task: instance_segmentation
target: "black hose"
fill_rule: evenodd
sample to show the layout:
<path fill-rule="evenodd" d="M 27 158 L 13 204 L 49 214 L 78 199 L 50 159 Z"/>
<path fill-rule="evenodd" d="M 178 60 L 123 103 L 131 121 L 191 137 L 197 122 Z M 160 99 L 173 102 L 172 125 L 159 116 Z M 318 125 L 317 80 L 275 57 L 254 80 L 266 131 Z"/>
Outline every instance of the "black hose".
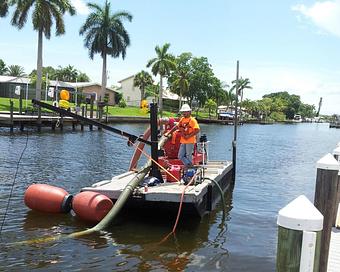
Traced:
<path fill-rule="evenodd" d="M 222 221 L 224 221 L 226 216 L 225 202 L 224 193 L 221 187 L 218 182 L 213 179 L 207 177 L 203 177 L 204 180 L 209 180 L 213 182 L 217 187 L 219 190 L 221 197 L 222 204 L 223 210 L 223 216 Z"/>

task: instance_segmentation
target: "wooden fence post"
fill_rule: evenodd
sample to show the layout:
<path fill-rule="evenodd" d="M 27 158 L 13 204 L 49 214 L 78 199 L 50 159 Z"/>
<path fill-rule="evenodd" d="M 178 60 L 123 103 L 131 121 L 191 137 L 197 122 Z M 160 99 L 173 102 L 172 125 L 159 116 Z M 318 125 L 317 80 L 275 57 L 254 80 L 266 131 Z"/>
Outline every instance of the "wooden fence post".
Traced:
<path fill-rule="evenodd" d="M 332 227 L 335 226 L 338 205 L 337 201 L 338 181 L 338 174 L 340 167 L 339 163 L 335 159 L 330 153 L 327 154 L 317 162 L 317 173 L 315 191 L 314 204 L 317 209 L 323 214 L 324 218 L 323 229 L 321 239 L 320 264 L 320 272 L 327 272 L 327 266 L 329 253 L 329 249 L 331 234 Z"/>
<path fill-rule="evenodd" d="M 277 221 L 278 227 L 278 242 L 277 249 L 276 272 L 284 272 L 288 271 L 293 272 L 297 272 L 301 271 L 308 272 L 319 271 L 319 260 L 320 248 L 321 232 L 323 225 L 323 216 L 304 195 L 301 195 L 280 210 Z"/>

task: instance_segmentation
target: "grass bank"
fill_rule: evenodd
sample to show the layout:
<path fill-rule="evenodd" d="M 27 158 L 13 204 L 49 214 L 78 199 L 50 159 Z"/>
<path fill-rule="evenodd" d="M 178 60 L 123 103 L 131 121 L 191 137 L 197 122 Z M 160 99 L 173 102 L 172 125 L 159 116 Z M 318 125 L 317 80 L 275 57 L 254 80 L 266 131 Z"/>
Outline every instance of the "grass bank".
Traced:
<path fill-rule="evenodd" d="M 141 116 L 148 117 L 150 113 L 137 107 L 127 107 L 123 108 L 116 106 L 107 106 L 108 115 L 113 116 Z M 10 111 L 10 99 L 6 98 L 0 97 L 0 111 Z M 33 108 L 31 100 L 27 100 L 27 109 L 26 106 L 26 101 L 24 98 L 22 101 L 23 109 L 23 113 L 27 110 L 32 112 Z M 163 111 L 163 116 L 169 117 L 173 117 L 177 116 L 177 111 Z M 203 110 L 200 110 L 197 115 L 200 118 L 209 118 L 209 113 Z M 19 112 L 19 99 L 12 99 L 14 107 L 14 111 Z M 70 103 L 71 107 L 74 108 L 76 104 Z M 52 101 L 48 101 L 47 103 L 52 104 Z M 193 112 L 193 115 L 196 116 L 196 112 Z M 96 105 L 93 109 L 96 110 Z M 104 110 L 106 113 L 106 106 Z M 42 110 L 46 112 L 49 110 Z M 215 118 L 213 115 L 211 118 Z M 89 105 L 88 108 L 89 111 Z"/>

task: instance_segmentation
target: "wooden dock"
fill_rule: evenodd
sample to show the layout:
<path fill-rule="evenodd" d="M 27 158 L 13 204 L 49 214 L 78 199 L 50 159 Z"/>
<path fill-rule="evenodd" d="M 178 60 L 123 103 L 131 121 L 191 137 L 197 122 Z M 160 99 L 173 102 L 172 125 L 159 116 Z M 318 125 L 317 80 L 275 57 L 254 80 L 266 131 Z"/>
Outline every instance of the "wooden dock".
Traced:
<path fill-rule="evenodd" d="M 330 272 L 339 272 L 340 270 L 340 229 L 334 228 L 332 229 L 330 246 L 329 250 L 328 267 L 327 271 Z"/>
<path fill-rule="evenodd" d="M 37 127 L 39 131 L 43 127 L 50 127 L 54 130 L 59 127 L 62 131 L 64 125 L 70 125 L 74 128 L 78 125 L 80 125 L 80 122 L 70 117 L 61 116 L 53 115 L 28 115 L 12 114 L 14 115 L 8 114 L 0 114 L 0 127 L 9 127 L 12 132 L 15 127 L 20 128 L 20 130 L 24 130 L 24 127 Z"/>
<path fill-rule="evenodd" d="M 21 131 L 26 127 L 35 127 L 39 128 L 46 127 L 50 127 L 53 131 L 57 128 L 61 129 L 65 126 L 71 126 L 74 130 L 78 126 L 80 126 L 82 130 L 85 125 L 80 121 L 73 119 L 75 118 L 65 116 L 61 116 L 54 114 L 47 115 L 43 115 L 39 116 L 34 114 L 26 114 L 26 115 L 15 113 L 12 115 L 8 113 L 0 113 L 0 127 L 10 127 L 12 132 L 14 128 L 20 128 Z M 92 119 L 90 115 L 86 117 L 95 121 L 99 121 L 102 123 L 149 123 L 149 117 L 137 116 L 105 116 L 100 119 L 96 117 L 96 115 L 94 112 Z M 91 125 L 89 125 L 89 126 L 91 130 Z"/>

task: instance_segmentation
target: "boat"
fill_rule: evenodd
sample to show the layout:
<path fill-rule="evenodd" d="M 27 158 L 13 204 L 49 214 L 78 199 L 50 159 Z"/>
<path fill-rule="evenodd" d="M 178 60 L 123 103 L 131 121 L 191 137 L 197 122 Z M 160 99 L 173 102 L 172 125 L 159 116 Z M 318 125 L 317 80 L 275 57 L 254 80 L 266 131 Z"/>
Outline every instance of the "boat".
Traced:
<path fill-rule="evenodd" d="M 301 123 L 302 122 L 302 118 L 301 115 L 297 114 L 295 116 L 294 114 L 293 122 L 296 123 Z"/>
<path fill-rule="evenodd" d="M 340 128 L 340 115 L 334 115 L 334 117 L 332 121 L 330 122 L 329 127 L 332 128 Z"/>
<path fill-rule="evenodd" d="M 209 142 L 205 134 L 201 135 L 197 144 L 195 144 L 193 156 L 193 165 L 186 168 L 177 156 L 180 145 L 181 134 L 175 129 L 179 118 L 163 118 L 157 119 L 157 104 L 150 104 L 150 126 L 142 136 L 137 136 L 102 123 L 53 106 L 43 102 L 33 99 L 32 103 L 56 112 L 63 116 L 69 116 L 80 122 L 87 123 L 120 135 L 128 139 L 128 145 L 135 150 L 127 171 L 109 179 L 95 182 L 91 185 L 81 188 L 80 193 L 74 197 L 65 190 L 58 188 L 53 188 L 44 184 L 30 185 L 25 194 L 25 202 L 28 207 L 42 211 L 59 212 L 68 212 L 72 208 L 76 215 L 86 220 L 101 221 L 91 231 L 97 231 L 105 228 L 121 210 L 146 212 L 153 215 L 160 214 L 165 215 L 176 214 L 183 214 L 195 217 L 201 217 L 215 208 L 220 199 L 224 200 L 224 193 L 229 189 L 233 188 L 235 175 L 232 161 L 225 160 L 215 161 L 209 159 Z M 147 161 L 142 167 L 138 167 L 138 162 L 142 155 L 147 157 Z M 145 144 L 151 145 L 151 156 L 144 151 Z M 88 214 L 93 214 L 92 218 L 88 218 Z M 53 205 L 51 205 L 49 198 L 53 200 Z M 40 208 L 49 206 L 48 210 Z"/>
<path fill-rule="evenodd" d="M 154 181 L 149 173 L 135 189 L 126 204 L 124 208 L 138 210 L 142 212 L 147 212 L 169 214 L 176 214 L 181 201 L 181 197 L 184 191 L 182 202 L 182 213 L 188 215 L 195 217 L 201 217 L 205 214 L 213 210 L 221 197 L 220 189 L 224 192 L 233 184 L 232 179 L 232 172 L 233 166 L 231 161 L 213 161 L 209 160 L 208 151 L 209 142 L 204 134 L 194 148 L 193 160 L 194 166 L 190 169 L 192 172 L 191 176 L 196 175 L 195 181 L 191 185 L 186 188 L 188 180 L 183 180 L 184 166 L 177 156 L 180 144 L 180 134 L 175 132 L 160 151 L 165 154 L 159 157 L 158 161 L 161 167 L 161 180 Z M 140 155 L 141 151 L 137 148 L 130 164 L 129 170 L 121 174 L 110 179 L 97 182 L 81 189 L 82 192 L 86 191 L 90 191 L 102 194 L 110 198 L 113 202 L 117 201 L 123 191 L 132 179 L 136 177 L 137 173 L 135 169 L 136 159 Z M 162 120 L 162 124 L 166 127 L 163 134 L 170 130 L 178 119 L 171 118 L 168 120 Z M 149 135 L 148 129 L 143 135 Z"/>

